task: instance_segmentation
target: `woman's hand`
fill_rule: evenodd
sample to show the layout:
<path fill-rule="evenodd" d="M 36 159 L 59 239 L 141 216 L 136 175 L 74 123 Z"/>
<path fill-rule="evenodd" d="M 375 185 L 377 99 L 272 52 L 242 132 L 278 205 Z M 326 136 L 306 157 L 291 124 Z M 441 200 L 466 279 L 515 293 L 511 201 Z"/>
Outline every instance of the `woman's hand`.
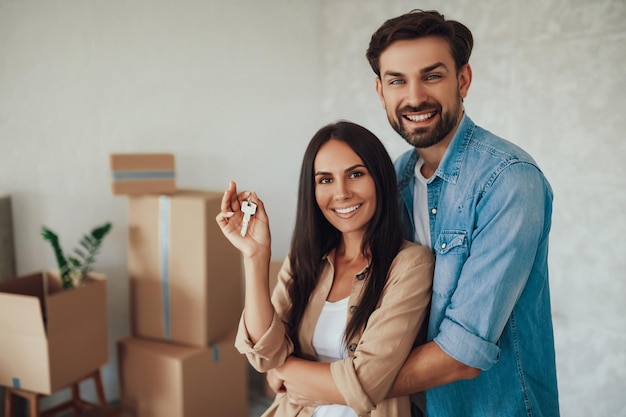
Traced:
<path fill-rule="evenodd" d="M 225 192 L 221 204 L 221 210 L 216 217 L 217 223 L 225 236 L 245 257 L 252 258 L 260 254 L 267 256 L 271 249 L 271 239 L 269 227 L 269 221 L 263 203 L 254 192 L 245 191 L 238 194 L 235 182 L 231 181 L 228 188 Z M 253 203 L 257 205 L 256 212 L 250 218 L 245 236 L 240 235 L 244 214 L 241 210 L 242 204 L 249 199 Z"/>
<path fill-rule="evenodd" d="M 275 381 L 282 381 L 282 387 L 281 392 L 286 392 L 289 398 L 290 403 L 301 406 L 317 406 L 329 404 L 345 404 L 345 401 L 338 390 L 330 372 L 330 364 L 310 361 L 290 356 L 283 365 L 275 369 L 273 377 Z"/>

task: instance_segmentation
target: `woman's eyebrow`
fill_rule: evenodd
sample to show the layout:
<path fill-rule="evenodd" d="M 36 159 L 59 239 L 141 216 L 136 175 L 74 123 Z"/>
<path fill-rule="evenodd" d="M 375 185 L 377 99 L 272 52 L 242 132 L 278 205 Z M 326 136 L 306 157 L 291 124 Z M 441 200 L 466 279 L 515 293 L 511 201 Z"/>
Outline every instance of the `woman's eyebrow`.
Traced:
<path fill-rule="evenodd" d="M 349 167 L 344 170 L 346 173 L 358 168 L 363 168 L 367 169 L 367 167 L 365 165 L 361 164 L 356 164 L 354 165 Z M 330 172 L 322 171 L 318 171 L 314 173 L 314 176 L 327 175 L 325 176 L 332 175 L 332 173 Z"/>
<path fill-rule="evenodd" d="M 357 168 L 368 168 L 365 165 L 361 164 L 356 164 L 352 166 L 345 169 L 344 172 L 349 172 Z"/>

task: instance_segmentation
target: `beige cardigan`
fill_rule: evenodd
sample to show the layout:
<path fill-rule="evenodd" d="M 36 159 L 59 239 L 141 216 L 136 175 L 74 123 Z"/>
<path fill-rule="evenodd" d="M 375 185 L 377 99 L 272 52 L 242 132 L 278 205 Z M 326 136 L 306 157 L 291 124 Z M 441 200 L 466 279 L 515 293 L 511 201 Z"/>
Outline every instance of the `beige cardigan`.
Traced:
<path fill-rule="evenodd" d="M 358 416 L 387 417 L 410 417 L 410 400 L 408 396 L 389 399 L 385 398 L 414 343 L 418 332 L 426 317 L 430 301 L 434 264 L 434 256 L 428 248 L 406 241 L 391 265 L 388 279 L 376 310 L 371 314 L 365 329 L 358 338 L 350 341 L 354 349 L 348 349 L 349 358 L 331 363 L 331 374 L 347 405 L 354 409 Z M 272 297 L 275 312 L 272 324 L 265 334 L 253 345 L 250 340 L 242 315 L 235 344 L 237 348 L 259 372 L 264 372 L 282 365 L 293 350 L 293 344 L 286 335 L 286 322 L 290 304 L 286 283 L 291 279 L 289 260 L 287 256 L 282 266 Z M 327 256 L 318 286 L 314 290 L 303 316 L 299 330 L 300 346 L 304 353 L 312 357 L 317 356 L 312 345 L 312 338 L 317 321 L 332 284 L 333 274 L 334 251 Z M 316 407 L 300 407 L 289 403 L 285 394 L 278 394 L 269 409 L 264 413 L 263 417 L 282 417 L 311 416 Z M 356 274 L 349 299 L 350 307 L 360 302 L 360 294 L 364 283 L 363 274 Z"/>

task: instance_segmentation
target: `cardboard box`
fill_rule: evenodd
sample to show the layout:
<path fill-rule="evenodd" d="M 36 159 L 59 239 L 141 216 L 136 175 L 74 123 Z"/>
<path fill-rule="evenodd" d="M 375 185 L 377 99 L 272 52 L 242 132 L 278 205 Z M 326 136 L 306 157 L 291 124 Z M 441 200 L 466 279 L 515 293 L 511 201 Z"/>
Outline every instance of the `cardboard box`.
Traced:
<path fill-rule="evenodd" d="M 8 386 L 48 395 L 82 379 L 108 362 L 108 335 L 105 276 L 90 273 L 90 282 L 77 288 L 63 290 L 59 276 L 51 273 L 41 272 L 0 283 L 0 385 Z"/>
<path fill-rule="evenodd" d="M 149 195 L 129 197 L 129 241 L 128 260 L 129 264 L 132 334 L 137 337 L 161 340 L 199 347 L 206 347 L 237 326 L 243 306 L 243 269 L 240 252 L 224 237 L 214 218 L 219 211 L 223 193 L 197 190 L 180 190 L 170 196 L 155 196 Z"/>
<path fill-rule="evenodd" d="M 247 359 L 234 348 L 235 333 L 231 332 L 212 347 L 198 348 L 134 338 L 127 338 L 118 342 L 118 352 L 121 400 L 123 407 L 134 411 L 136 417 L 249 417 L 248 396 Z"/>
<path fill-rule="evenodd" d="M 13 222 L 11 196 L 7 194 L 4 195 L 0 194 L 0 281 L 11 278 L 15 278 L 16 274 L 15 250 L 14 243 Z"/>
<path fill-rule="evenodd" d="M 130 195 L 156 193 L 161 193 L 165 194 L 174 192 L 176 188 L 175 181 L 175 170 L 174 155 L 167 153 L 119 153 L 110 155 L 110 166 L 112 174 L 111 190 L 114 195 Z"/>

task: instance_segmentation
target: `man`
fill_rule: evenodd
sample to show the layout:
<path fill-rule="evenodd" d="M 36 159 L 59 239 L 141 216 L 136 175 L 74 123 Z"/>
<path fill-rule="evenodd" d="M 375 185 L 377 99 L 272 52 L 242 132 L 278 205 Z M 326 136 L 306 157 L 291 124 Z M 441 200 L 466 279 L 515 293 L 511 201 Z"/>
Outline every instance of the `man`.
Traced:
<path fill-rule="evenodd" d="M 473 42 L 471 31 L 460 23 L 446 19 L 436 11 L 414 11 L 385 22 L 373 35 L 366 55 L 376 75 L 376 90 L 392 126 L 414 149 L 405 153 L 395 162 L 407 238 L 432 247 L 437 255 L 427 342 L 415 348 L 400 372 L 390 396 L 426 391 L 427 416 L 559 416 L 547 262 L 553 191 L 533 159 L 518 147 L 475 125 L 464 112 L 463 103 L 473 78 L 469 62 Z"/>
<path fill-rule="evenodd" d="M 472 32 L 459 22 L 445 20 L 438 12 L 415 11 L 386 21 L 373 35 L 366 55 L 376 75 L 376 90 L 392 127 L 415 148 L 398 157 L 396 164 L 406 238 L 434 248 L 436 260 L 427 342 L 413 349 L 397 378 L 389 397 L 425 391 L 428 417 L 559 416 L 554 347 L 547 268 L 548 244 L 552 210 L 552 190 L 534 160 L 520 148 L 475 125 L 464 112 L 463 101 L 467 96 L 472 79 L 469 59 L 473 45 Z M 287 391 L 293 401 L 302 404 L 323 403 L 328 400 L 307 395 L 306 388 L 270 374 L 268 379 L 274 388 Z"/>

